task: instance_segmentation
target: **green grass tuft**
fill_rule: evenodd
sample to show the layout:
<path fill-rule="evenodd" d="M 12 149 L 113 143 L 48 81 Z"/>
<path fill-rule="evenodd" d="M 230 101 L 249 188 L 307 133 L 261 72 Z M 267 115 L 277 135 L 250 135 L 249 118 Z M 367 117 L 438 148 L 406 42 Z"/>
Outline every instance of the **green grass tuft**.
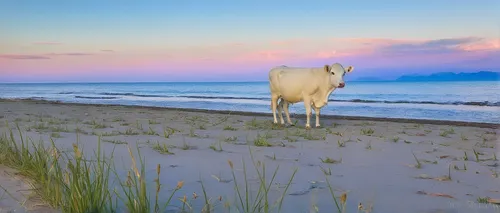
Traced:
<path fill-rule="evenodd" d="M 160 143 L 158 140 L 157 143 L 153 145 L 152 149 L 162 154 L 173 154 L 175 153 L 171 152 L 167 145 L 167 144 L 163 143 L 165 144 L 160 144 Z"/>
<path fill-rule="evenodd" d="M 396 136 L 392 138 L 392 140 L 394 143 L 398 142 L 400 138 Z"/>
<path fill-rule="evenodd" d="M 227 125 L 222 129 L 224 130 L 231 131 L 235 131 L 239 129 L 233 127 L 229 125 Z"/>
<path fill-rule="evenodd" d="M 265 136 L 261 136 L 259 133 L 256 138 L 255 138 L 253 142 L 255 146 L 259 146 L 270 147 L 272 146 L 269 142 Z"/>
<path fill-rule="evenodd" d="M 372 128 L 364 129 L 364 128 L 360 130 L 362 131 L 360 131 L 362 135 L 372 136 L 370 135 L 374 134 L 375 130 L 371 129 Z"/>
<path fill-rule="evenodd" d="M 337 164 L 342 162 L 342 158 L 339 160 L 335 160 L 331 158 L 327 157 L 325 159 L 321 158 L 318 158 L 324 163 L 333 164 Z"/>

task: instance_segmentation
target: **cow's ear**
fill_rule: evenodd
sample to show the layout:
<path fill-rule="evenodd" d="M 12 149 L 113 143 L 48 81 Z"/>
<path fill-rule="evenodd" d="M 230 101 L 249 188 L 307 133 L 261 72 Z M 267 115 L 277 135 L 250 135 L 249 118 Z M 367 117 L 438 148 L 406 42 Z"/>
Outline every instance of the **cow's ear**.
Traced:
<path fill-rule="evenodd" d="M 329 72 L 330 68 L 329 65 L 324 65 L 324 70 L 327 72 Z"/>
<path fill-rule="evenodd" d="M 353 71 L 354 67 L 353 66 L 349 66 L 347 70 L 348 73 Z"/>

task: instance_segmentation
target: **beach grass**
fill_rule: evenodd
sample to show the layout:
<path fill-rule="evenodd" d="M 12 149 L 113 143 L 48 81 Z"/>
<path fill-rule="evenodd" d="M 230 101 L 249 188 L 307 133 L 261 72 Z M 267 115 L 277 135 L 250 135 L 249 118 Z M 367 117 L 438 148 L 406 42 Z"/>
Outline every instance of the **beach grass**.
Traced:
<path fill-rule="evenodd" d="M 97 212 L 120 212 L 118 206 L 120 200 L 127 212 L 164 212 L 167 207 L 171 205 L 175 194 L 183 187 L 184 182 L 180 180 L 171 193 L 167 200 L 160 200 L 158 195 L 162 187 L 160 181 L 161 168 L 158 163 L 157 170 L 156 187 L 154 192 L 150 192 L 146 179 L 145 160 L 137 146 L 137 156 L 133 154 L 132 148 L 128 145 L 127 146 L 131 161 L 131 169 L 127 171 L 126 179 L 122 180 L 120 173 L 112 164 L 114 149 L 111 154 L 105 154 L 101 149 L 101 140 L 99 135 L 98 147 L 91 156 L 87 157 L 77 143 L 72 144 L 72 152 L 60 152 L 52 140 L 49 148 L 44 147 L 43 141 L 36 143 L 24 137 L 18 126 L 19 138 L 17 141 L 12 130 L 0 137 L 0 163 L 18 170 L 31 184 L 36 193 L 44 203 L 55 209 L 59 209 L 63 212 L 75 212 L 80 213 Z M 236 178 L 233 162 L 228 161 L 233 175 L 233 180 L 237 194 L 235 208 L 242 212 L 280 212 L 282 208 L 284 199 L 298 169 L 294 169 L 281 194 L 275 201 L 271 200 L 269 194 L 275 181 L 280 166 L 276 167 L 269 178 L 266 167 L 264 163 L 255 160 L 250 149 L 251 157 L 259 182 L 256 188 L 257 194 L 252 193 L 255 188 L 250 189 L 250 184 L 247 178 L 246 167 L 243 160 L 244 190 L 238 185 L 241 180 Z M 205 199 L 203 208 L 203 212 L 213 212 L 213 205 L 209 198 L 202 181 L 202 188 Z M 157 151 L 170 153 L 169 149 L 157 143 Z M 180 199 L 184 206 L 193 213 L 193 210 L 185 199 Z M 113 186 L 118 186 L 118 189 L 113 189 Z"/>
<path fill-rule="evenodd" d="M 20 142 L 16 141 L 12 129 L 9 134 L 5 133 L 0 139 L 0 163 L 15 169 L 19 171 L 19 174 L 26 178 L 30 185 L 38 196 L 48 205 L 53 208 L 60 209 L 64 212 L 75 212 L 79 213 L 94 212 L 114 212 L 109 182 L 110 166 L 104 159 L 104 155 L 100 151 L 100 141 L 92 163 L 85 158 L 77 145 L 73 143 L 73 152 L 70 154 L 66 153 L 62 154 L 56 147 L 53 141 L 51 141 L 52 146 L 48 149 L 41 143 L 36 144 L 29 138 L 25 138 L 20 130 L 19 126 L 16 127 L 19 131 Z"/>

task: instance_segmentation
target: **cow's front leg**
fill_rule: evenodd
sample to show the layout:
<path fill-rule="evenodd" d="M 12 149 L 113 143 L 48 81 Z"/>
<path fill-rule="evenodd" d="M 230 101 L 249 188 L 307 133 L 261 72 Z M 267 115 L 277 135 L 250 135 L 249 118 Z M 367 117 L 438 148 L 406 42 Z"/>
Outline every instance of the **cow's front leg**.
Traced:
<path fill-rule="evenodd" d="M 311 128 L 310 125 L 310 118 L 312 114 L 311 103 L 311 102 L 309 99 L 305 99 L 304 101 L 306 113 L 306 123 L 305 127 L 306 129 L 310 129 Z"/>
<path fill-rule="evenodd" d="M 271 100 L 272 109 L 273 115 L 273 119 L 274 117 L 273 123 L 275 124 L 279 123 L 277 121 L 276 113 L 277 109 L 277 105 L 278 97 L 277 95 L 272 95 Z"/>
<path fill-rule="evenodd" d="M 284 100 L 282 99 L 279 103 L 277 109 L 278 107 L 278 112 L 281 124 L 284 125 L 285 123 L 283 117 L 283 104 Z"/>
<path fill-rule="evenodd" d="M 316 117 L 316 128 L 320 128 L 320 124 L 319 120 L 320 114 L 320 108 L 318 107 L 314 107 L 314 109 Z"/>
<path fill-rule="evenodd" d="M 292 124 L 289 113 L 289 103 L 285 101 L 284 100 L 283 105 L 284 110 L 287 120 L 288 124 L 291 126 L 295 125 L 293 124 Z"/>

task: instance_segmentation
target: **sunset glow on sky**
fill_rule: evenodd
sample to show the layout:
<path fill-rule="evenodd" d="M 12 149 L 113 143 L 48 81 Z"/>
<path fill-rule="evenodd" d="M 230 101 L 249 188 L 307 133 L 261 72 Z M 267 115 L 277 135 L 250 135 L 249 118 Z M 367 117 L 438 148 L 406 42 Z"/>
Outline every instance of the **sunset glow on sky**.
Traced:
<path fill-rule="evenodd" d="M 351 1 L 323 0 L 314 1 L 252 0 L 222 0 L 198 1 L 184 0 L 144 1 L 62 1 L 18 0 L 20 1 L 0 1 L 0 82 L 21 82 L 98 81 L 102 82 L 131 81 L 259 81 L 267 80 L 267 73 L 271 67 L 280 65 L 299 66 L 320 66 L 337 62 L 356 67 L 353 76 L 396 76 L 407 73 L 429 73 L 443 71 L 477 72 L 481 70 L 500 71 L 500 4 L 498 0 L 439 0 L 403 1 L 399 0 L 363 1 Z"/>

